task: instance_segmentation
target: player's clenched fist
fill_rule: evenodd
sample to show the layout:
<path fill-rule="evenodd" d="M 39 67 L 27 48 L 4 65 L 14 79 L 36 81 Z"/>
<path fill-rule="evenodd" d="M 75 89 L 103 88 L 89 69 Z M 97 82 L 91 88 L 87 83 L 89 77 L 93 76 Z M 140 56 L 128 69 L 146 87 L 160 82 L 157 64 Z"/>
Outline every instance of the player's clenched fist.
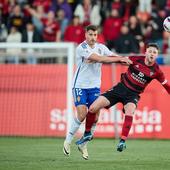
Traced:
<path fill-rule="evenodd" d="M 128 57 L 121 57 L 120 61 L 122 64 L 129 65 L 133 63 Z"/>

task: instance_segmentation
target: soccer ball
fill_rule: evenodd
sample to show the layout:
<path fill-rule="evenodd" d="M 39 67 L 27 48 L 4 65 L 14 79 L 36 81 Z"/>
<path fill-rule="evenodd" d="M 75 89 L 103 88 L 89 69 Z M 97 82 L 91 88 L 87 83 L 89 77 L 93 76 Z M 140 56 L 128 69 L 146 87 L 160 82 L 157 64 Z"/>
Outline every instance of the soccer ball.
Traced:
<path fill-rule="evenodd" d="M 164 30 L 168 32 L 170 32 L 170 16 L 169 16 L 165 18 L 163 24 Z"/>

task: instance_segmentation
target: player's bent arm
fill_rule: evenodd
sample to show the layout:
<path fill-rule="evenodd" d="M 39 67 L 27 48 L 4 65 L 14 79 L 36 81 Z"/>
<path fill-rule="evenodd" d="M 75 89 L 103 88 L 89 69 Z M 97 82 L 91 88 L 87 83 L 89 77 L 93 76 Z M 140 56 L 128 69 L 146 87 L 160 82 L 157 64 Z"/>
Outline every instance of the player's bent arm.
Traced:
<path fill-rule="evenodd" d="M 169 95 L 170 93 L 170 85 L 166 79 L 162 84 L 164 88 L 165 88 Z"/>
<path fill-rule="evenodd" d="M 126 63 L 131 61 L 127 58 L 122 57 L 117 55 L 113 56 L 101 56 L 94 53 L 90 55 L 88 59 L 89 60 L 101 63 Z"/>

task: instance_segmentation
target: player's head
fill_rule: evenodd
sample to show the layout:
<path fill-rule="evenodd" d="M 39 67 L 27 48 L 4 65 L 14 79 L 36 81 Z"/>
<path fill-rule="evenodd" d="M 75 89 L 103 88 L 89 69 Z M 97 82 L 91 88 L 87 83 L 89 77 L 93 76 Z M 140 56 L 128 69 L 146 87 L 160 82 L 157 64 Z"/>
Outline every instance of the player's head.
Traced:
<path fill-rule="evenodd" d="M 85 37 L 87 42 L 90 46 L 93 46 L 97 40 L 98 31 L 98 27 L 94 25 L 90 25 L 86 27 Z"/>
<path fill-rule="evenodd" d="M 155 43 L 149 43 L 148 45 L 147 43 L 146 49 L 146 53 L 145 51 L 147 61 L 152 64 L 153 63 L 155 62 L 157 55 L 158 57 L 159 48 L 157 44 Z"/>
<path fill-rule="evenodd" d="M 156 48 L 159 52 L 159 48 L 157 44 L 155 43 L 148 43 L 146 47 L 146 49 L 150 47 Z"/>

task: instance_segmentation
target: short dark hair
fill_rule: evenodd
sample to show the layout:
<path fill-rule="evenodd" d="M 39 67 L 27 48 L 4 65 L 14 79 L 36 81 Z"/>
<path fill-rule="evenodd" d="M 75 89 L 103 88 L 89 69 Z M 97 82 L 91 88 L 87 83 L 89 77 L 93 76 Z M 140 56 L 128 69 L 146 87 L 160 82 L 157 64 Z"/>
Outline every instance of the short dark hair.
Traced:
<path fill-rule="evenodd" d="M 159 49 L 159 48 L 157 44 L 155 43 L 148 43 L 146 47 L 146 48 L 153 47 L 155 47 L 158 51 Z"/>
<path fill-rule="evenodd" d="M 97 31 L 98 29 L 98 27 L 94 25 L 89 25 L 86 27 L 86 31 L 92 30 L 93 31 Z"/>
<path fill-rule="evenodd" d="M 77 15 L 73 15 L 73 19 L 76 18 L 80 19 L 81 18 Z"/>

